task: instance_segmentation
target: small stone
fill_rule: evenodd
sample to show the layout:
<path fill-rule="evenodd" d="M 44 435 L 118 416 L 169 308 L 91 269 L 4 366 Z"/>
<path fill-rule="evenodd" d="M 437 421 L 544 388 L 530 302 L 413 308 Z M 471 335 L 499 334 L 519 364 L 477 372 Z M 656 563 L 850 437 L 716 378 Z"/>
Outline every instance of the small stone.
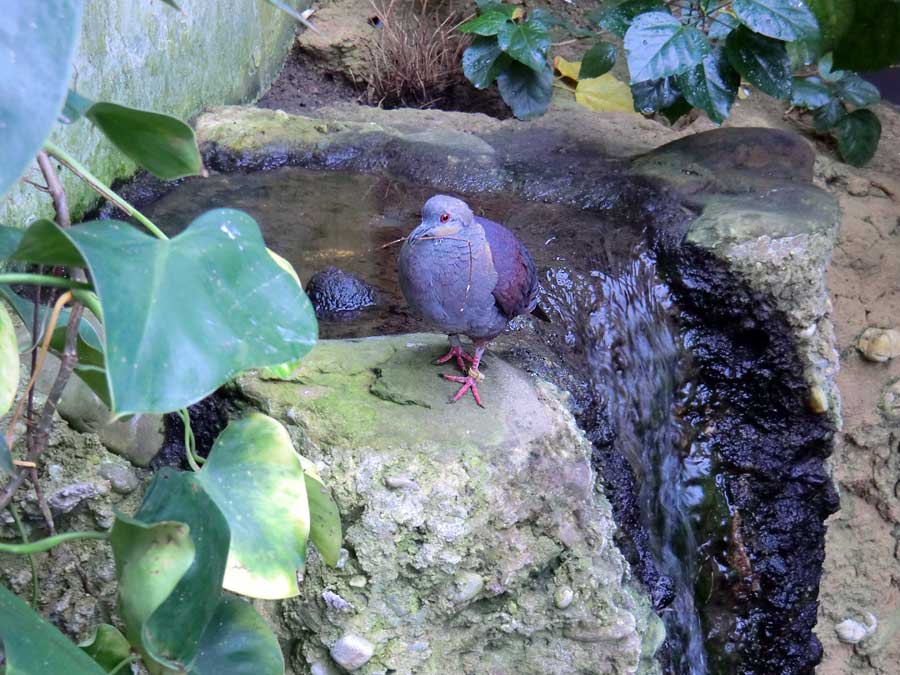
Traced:
<path fill-rule="evenodd" d="M 554 596 L 554 603 L 557 608 L 564 609 L 570 606 L 574 599 L 574 592 L 569 586 L 562 586 L 555 591 Z"/>
<path fill-rule="evenodd" d="M 863 197 L 868 195 L 870 191 L 870 181 L 864 178 L 857 176 L 853 176 L 848 179 L 847 184 L 847 190 L 850 195 L 859 197 Z"/>
<path fill-rule="evenodd" d="M 312 304 L 318 318 L 326 317 L 337 318 L 342 314 L 348 312 L 354 312 L 376 304 L 376 297 L 374 288 L 357 277 L 334 267 L 329 267 L 312 276 L 306 286 L 306 293 Z"/>
<path fill-rule="evenodd" d="M 900 355 L 900 331 L 893 329 L 885 329 L 873 327 L 868 327 L 861 335 L 857 344 L 857 348 L 865 359 L 876 362 L 885 362 Z"/>
<path fill-rule="evenodd" d="M 348 585 L 354 588 L 364 588 L 367 584 L 367 578 L 363 575 L 353 575 L 348 581 Z"/>
<path fill-rule="evenodd" d="M 352 613 L 354 609 L 353 605 L 336 593 L 327 590 L 322 593 L 322 598 L 328 607 L 337 611 L 344 613 Z"/>
<path fill-rule="evenodd" d="M 47 502 L 53 515 L 60 516 L 71 512 L 82 503 L 87 500 L 92 499 L 108 491 L 108 487 L 101 488 L 97 483 L 89 482 L 80 482 L 62 488 L 47 496 Z"/>
<path fill-rule="evenodd" d="M 418 484 L 410 478 L 406 476 L 399 475 L 397 476 L 385 476 L 383 480 L 384 484 L 387 488 L 392 490 L 407 489 L 418 489 Z"/>
<path fill-rule="evenodd" d="M 351 671 L 355 670 L 361 667 L 371 659 L 374 653 L 374 645 L 364 638 L 354 634 L 347 634 L 342 637 L 334 644 L 330 650 L 330 654 L 334 661 L 344 668 Z"/>
<path fill-rule="evenodd" d="M 890 421 L 895 422 L 900 422 L 900 380 L 896 380 L 887 386 L 882 393 L 880 405 L 881 411 L 884 417 Z"/>
<path fill-rule="evenodd" d="M 343 569 L 346 565 L 349 559 L 349 551 L 344 548 L 340 548 L 338 559 L 335 565 L 336 569 Z"/>
<path fill-rule="evenodd" d="M 457 574 L 454 580 L 452 597 L 453 603 L 464 603 L 474 598 L 480 593 L 484 586 L 484 580 L 481 575 L 468 571 L 464 571 Z"/>
<path fill-rule="evenodd" d="M 99 468 L 98 474 L 109 481 L 113 491 L 119 494 L 126 495 L 134 491 L 139 486 L 139 481 L 132 470 L 126 466 L 110 462 L 101 464 Z"/>
<path fill-rule="evenodd" d="M 871 613 L 867 611 L 866 616 L 868 623 L 867 625 L 853 619 L 846 619 L 835 626 L 835 631 L 841 641 L 849 644 L 856 644 L 875 633 L 878 625 L 877 618 Z"/>
<path fill-rule="evenodd" d="M 810 396 L 808 402 L 809 407 L 812 412 L 819 414 L 824 414 L 828 409 L 828 401 L 824 391 L 821 387 L 815 386 L 810 391 Z"/>

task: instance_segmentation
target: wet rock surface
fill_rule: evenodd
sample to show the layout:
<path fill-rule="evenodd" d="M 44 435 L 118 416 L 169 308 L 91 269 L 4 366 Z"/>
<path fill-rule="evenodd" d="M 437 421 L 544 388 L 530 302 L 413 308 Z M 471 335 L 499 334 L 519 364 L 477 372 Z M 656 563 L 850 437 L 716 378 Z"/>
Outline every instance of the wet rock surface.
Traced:
<path fill-rule="evenodd" d="M 315 309 L 316 315 L 320 318 L 328 316 L 340 318 L 348 312 L 356 312 L 376 304 L 376 294 L 372 286 L 355 276 L 335 267 L 329 267 L 314 274 L 306 284 L 305 290 Z"/>

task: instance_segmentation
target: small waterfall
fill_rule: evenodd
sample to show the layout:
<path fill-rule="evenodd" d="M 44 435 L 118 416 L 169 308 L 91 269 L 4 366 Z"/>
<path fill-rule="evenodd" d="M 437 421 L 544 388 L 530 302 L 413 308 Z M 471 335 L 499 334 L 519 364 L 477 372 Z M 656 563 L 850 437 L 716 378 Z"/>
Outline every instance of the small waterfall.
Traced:
<path fill-rule="evenodd" d="M 656 279 L 653 261 L 644 253 L 616 274 L 594 273 L 587 279 L 562 270 L 551 271 L 547 293 L 568 326 L 566 340 L 587 362 L 594 398 L 604 404 L 615 435 L 614 448 L 628 459 L 636 478 L 642 520 L 659 572 L 671 581 L 673 600 L 661 613 L 667 630 L 668 672 L 674 675 L 704 675 L 707 671 L 700 618 L 694 604 L 694 583 L 697 572 L 697 543 L 691 521 L 689 482 L 691 470 L 682 456 L 683 432 L 674 411 L 685 380 L 684 355 L 669 314 L 668 290 Z"/>

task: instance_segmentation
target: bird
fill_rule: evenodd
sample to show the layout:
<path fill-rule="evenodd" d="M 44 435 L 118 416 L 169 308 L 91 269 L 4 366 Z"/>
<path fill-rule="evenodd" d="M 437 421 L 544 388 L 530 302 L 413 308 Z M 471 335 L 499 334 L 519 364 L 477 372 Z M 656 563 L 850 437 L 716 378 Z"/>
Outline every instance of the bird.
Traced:
<path fill-rule="evenodd" d="M 540 286 L 532 258 L 522 242 L 509 230 L 498 223 L 476 215 L 463 200 L 441 194 L 430 197 L 423 206 L 421 223 L 407 236 L 400 251 L 398 263 L 400 289 L 413 313 L 449 335 L 450 349 L 436 364 L 443 364 L 454 358 L 464 376 L 443 374 L 444 378 L 462 385 L 450 402 L 456 402 L 470 390 L 477 405 L 484 407 L 477 386 L 484 376 L 478 371 L 483 354 L 489 343 L 502 332 L 513 318 L 534 311 L 538 305 Z M 462 348 L 461 335 L 473 340 L 473 354 L 469 354 Z"/>

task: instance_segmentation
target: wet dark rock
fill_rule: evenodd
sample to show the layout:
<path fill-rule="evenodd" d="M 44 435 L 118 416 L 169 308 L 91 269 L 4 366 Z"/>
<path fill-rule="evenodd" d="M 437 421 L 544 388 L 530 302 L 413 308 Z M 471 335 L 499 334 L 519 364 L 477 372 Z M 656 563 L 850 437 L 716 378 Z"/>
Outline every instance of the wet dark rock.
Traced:
<path fill-rule="evenodd" d="M 317 317 L 321 318 L 325 316 L 333 317 L 342 313 L 358 311 L 376 304 L 375 290 L 366 282 L 335 267 L 329 267 L 312 275 L 306 286 L 306 292 L 315 309 Z"/>
<path fill-rule="evenodd" d="M 193 433 L 198 454 L 204 458 L 208 455 L 217 437 L 227 425 L 236 405 L 228 396 L 221 392 L 216 392 L 188 408 Z M 169 466 L 186 470 L 190 468 L 186 460 L 184 440 L 184 425 L 179 415 L 173 413 L 165 416 L 165 441 L 161 450 L 152 461 L 151 466 L 154 470 Z"/>

